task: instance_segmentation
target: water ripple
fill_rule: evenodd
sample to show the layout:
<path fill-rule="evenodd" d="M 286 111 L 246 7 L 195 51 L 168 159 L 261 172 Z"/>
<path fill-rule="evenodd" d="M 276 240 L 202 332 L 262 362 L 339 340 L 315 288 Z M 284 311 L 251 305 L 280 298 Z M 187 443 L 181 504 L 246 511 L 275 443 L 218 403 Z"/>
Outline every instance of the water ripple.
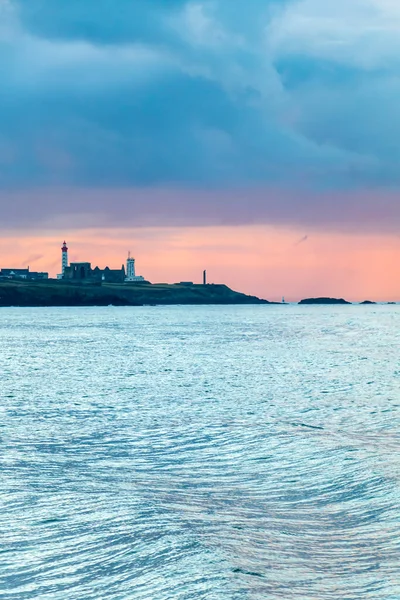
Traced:
<path fill-rule="evenodd" d="M 400 370 L 396 352 L 400 341 L 399 307 L 376 306 L 373 313 L 357 306 L 332 308 L 276 307 L 194 307 L 75 309 L 2 309 L 0 328 L 0 367 L 1 371 L 0 468 L 0 596 L 6 600 L 50 599 L 55 600 L 125 600 L 213 599 L 392 600 L 400 598 L 399 567 L 400 546 L 399 381 Z"/>

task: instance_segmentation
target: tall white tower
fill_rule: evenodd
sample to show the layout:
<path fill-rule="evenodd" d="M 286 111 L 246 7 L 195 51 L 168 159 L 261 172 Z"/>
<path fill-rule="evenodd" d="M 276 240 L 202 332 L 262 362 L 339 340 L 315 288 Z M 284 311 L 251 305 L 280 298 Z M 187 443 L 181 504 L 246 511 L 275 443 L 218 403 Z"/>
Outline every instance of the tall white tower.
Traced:
<path fill-rule="evenodd" d="M 131 257 L 130 253 L 129 251 L 126 266 L 126 280 L 129 281 L 133 281 L 136 279 L 135 268 L 135 259 Z"/>
<path fill-rule="evenodd" d="M 63 277 L 65 272 L 65 268 L 68 267 L 68 249 L 65 240 L 61 249 L 62 251 L 62 277 Z"/>

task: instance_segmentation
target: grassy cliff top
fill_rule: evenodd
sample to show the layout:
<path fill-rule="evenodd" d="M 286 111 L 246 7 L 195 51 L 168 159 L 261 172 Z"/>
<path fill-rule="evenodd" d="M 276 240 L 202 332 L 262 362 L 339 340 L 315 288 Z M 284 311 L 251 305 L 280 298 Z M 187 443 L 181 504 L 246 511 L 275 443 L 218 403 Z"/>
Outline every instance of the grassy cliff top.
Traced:
<path fill-rule="evenodd" d="M 266 300 L 236 292 L 225 285 L 213 284 L 202 285 L 192 284 L 154 284 L 148 283 L 104 284 L 67 283 L 63 281 L 51 280 L 37 282 L 31 281 L 15 281 L 0 281 L 0 306 L 106 306 L 110 304 L 124 306 L 159 305 L 169 305 L 180 304 L 185 305 L 204 304 L 268 304 Z"/>

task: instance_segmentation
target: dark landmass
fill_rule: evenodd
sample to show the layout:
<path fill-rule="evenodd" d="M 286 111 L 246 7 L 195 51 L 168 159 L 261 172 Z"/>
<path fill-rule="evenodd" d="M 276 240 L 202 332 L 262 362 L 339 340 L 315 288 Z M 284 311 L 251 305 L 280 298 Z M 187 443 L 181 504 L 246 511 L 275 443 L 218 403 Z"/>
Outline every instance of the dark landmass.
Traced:
<path fill-rule="evenodd" d="M 376 303 L 377 302 L 366 300 L 360 303 L 362 305 L 375 305 Z"/>
<path fill-rule="evenodd" d="M 299 304 L 351 304 L 351 303 L 343 299 L 329 298 L 325 297 L 322 297 L 318 298 L 312 298 L 304 299 L 299 302 Z"/>
<path fill-rule="evenodd" d="M 388 305 L 395 305 L 398 303 L 394 302 L 387 302 Z"/>
<path fill-rule="evenodd" d="M 154 284 L 146 283 L 122 284 L 77 284 L 54 280 L 40 282 L 14 281 L 0 282 L 0 306 L 40 307 L 61 306 L 106 306 L 110 305 L 121 306 L 164 305 L 203 305 L 218 304 L 222 305 L 257 304 L 270 304 L 268 301 L 233 291 L 225 285 Z"/>

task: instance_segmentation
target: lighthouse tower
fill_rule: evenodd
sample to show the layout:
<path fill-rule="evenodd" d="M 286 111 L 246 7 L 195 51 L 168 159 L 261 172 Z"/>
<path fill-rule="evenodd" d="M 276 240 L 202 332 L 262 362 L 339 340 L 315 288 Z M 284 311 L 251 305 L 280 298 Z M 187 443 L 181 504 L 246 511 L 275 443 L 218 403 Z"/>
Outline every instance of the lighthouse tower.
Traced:
<path fill-rule="evenodd" d="M 135 259 L 131 257 L 131 255 L 129 251 L 126 266 L 126 274 L 125 281 L 128 282 L 139 282 L 144 281 L 144 277 L 142 276 L 136 275 L 135 266 Z"/>
<path fill-rule="evenodd" d="M 65 269 L 67 266 L 68 268 L 68 249 L 65 240 L 61 249 L 62 251 L 62 277 L 64 277 Z"/>
<path fill-rule="evenodd" d="M 131 257 L 130 253 L 129 251 L 128 255 L 126 267 L 126 281 L 135 281 L 136 277 L 135 270 L 135 259 Z"/>

